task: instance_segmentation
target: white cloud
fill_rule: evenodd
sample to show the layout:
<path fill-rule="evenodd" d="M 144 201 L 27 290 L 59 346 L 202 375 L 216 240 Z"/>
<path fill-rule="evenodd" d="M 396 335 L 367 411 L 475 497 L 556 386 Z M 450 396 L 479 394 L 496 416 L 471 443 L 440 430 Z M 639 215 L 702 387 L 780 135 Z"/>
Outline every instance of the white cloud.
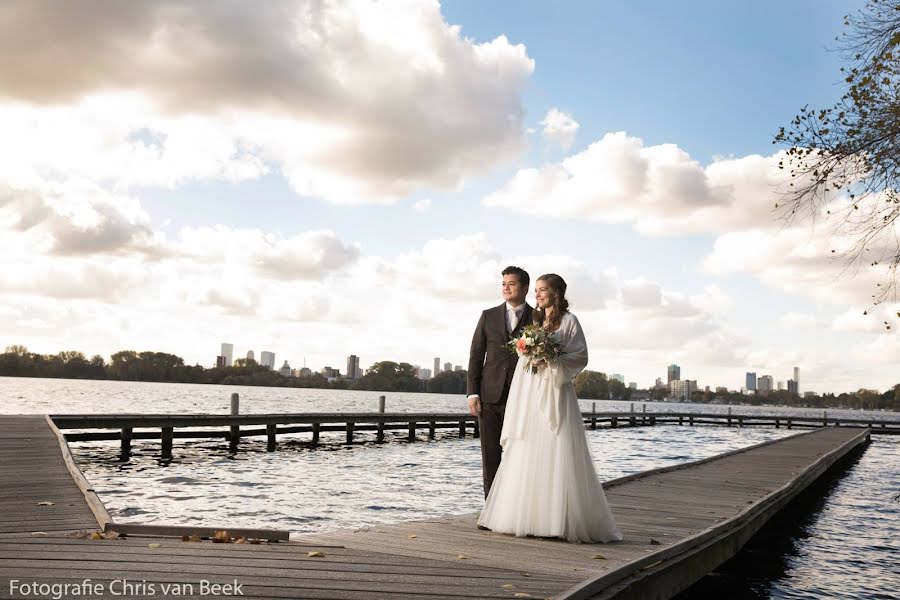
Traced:
<path fill-rule="evenodd" d="M 551 142 L 559 144 L 565 150 L 570 148 L 574 140 L 576 133 L 580 126 L 572 117 L 570 114 L 559 111 L 557 108 L 551 108 L 545 117 L 541 122 L 543 126 L 543 135 L 545 139 Z"/>
<path fill-rule="evenodd" d="M 83 176 L 127 184 L 175 185 L 186 179 L 220 178 L 237 182 L 277 168 L 300 195 L 316 195 L 341 203 L 390 202 L 424 186 L 453 187 L 469 175 L 518 153 L 523 148 L 521 90 L 535 67 L 525 48 L 502 37 L 476 44 L 443 19 L 438 2 L 264 2 L 249 12 L 242 5 L 210 2 L 185 5 L 165 0 L 111 6 L 99 0 L 64 6 L 40 1 L 5 2 L 0 27 L 0 74 L 7 103 L 0 105 L 0 181 L 21 184 L 23 179 Z M 35 30 L 54 44 L 34 43 Z"/>
<path fill-rule="evenodd" d="M 815 315 L 793 312 L 789 312 L 782 315 L 779 319 L 780 324 L 786 328 L 794 330 L 801 330 L 814 329 L 819 325 L 818 320 Z"/>
<path fill-rule="evenodd" d="M 424 198 L 424 199 L 417 201 L 413 204 L 413 209 L 419 213 L 423 213 L 427 211 L 432 205 L 432 198 Z"/>

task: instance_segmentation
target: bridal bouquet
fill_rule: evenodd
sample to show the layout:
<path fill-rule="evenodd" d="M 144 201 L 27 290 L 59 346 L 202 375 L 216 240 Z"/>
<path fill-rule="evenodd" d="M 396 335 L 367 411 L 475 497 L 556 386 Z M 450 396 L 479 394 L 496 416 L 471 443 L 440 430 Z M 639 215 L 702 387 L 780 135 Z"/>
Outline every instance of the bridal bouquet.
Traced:
<path fill-rule="evenodd" d="M 539 366 L 554 360 L 558 358 L 561 352 L 561 348 L 559 344 L 546 329 L 535 325 L 527 325 L 519 338 L 511 338 L 507 345 L 510 352 L 515 353 L 521 358 L 525 358 L 533 373 L 537 373 Z"/>

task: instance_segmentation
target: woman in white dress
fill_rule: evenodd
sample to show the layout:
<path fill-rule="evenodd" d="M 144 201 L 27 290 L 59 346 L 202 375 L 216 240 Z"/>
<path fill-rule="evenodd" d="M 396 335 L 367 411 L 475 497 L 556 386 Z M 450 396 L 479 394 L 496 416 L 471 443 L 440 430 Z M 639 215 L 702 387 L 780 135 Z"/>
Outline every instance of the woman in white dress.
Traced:
<path fill-rule="evenodd" d="M 478 521 L 478 525 L 494 531 L 519 536 L 559 537 L 574 543 L 605 542 L 622 539 L 594 467 L 588 446 L 581 414 L 574 388 L 574 378 L 588 363 L 586 340 L 578 320 L 568 310 L 565 281 L 556 274 L 546 274 L 537 279 L 535 323 L 550 331 L 561 347 L 560 359 L 539 365 L 536 374 L 525 359 L 519 359 L 512 381 L 501 435 L 502 461 Z"/>

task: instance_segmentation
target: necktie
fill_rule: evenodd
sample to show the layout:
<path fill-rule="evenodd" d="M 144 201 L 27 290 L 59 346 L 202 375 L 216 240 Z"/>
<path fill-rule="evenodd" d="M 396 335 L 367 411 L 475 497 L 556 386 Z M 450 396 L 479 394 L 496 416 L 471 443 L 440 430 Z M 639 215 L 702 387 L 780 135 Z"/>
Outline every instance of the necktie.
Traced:
<path fill-rule="evenodd" d="M 510 332 L 514 332 L 518 324 L 519 318 L 519 311 L 514 309 L 510 309 Z"/>

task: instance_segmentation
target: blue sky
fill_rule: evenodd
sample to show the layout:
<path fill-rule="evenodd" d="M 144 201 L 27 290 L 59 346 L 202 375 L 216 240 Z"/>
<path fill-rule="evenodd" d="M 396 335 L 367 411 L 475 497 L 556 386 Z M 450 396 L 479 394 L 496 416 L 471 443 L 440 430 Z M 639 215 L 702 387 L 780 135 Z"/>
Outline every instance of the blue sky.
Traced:
<path fill-rule="evenodd" d="M 65 53 L 31 52 L 0 74 L 11 83 L 0 102 L 0 124 L 14 131 L 0 147 L 0 216 L 7 266 L 0 278 L 0 338 L 44 353 L 73 348 L 106 355 L 124 348 L 163 350 L 209 365 L 223 340 L 234 344 L 237 355 L 269 349 L 294 366 L 342 365 L 347 354 L 430 365 L 433 356 L 465 365 L 469 336 L 481 309 L 499 302 L 498 270 L 510 263 L 565 276 L 591 347 L 591 369 L 617 372 L 645 387 L 673 361 L 701 385 L 739 387 L 748 369 L 786 381 L 794 364 L 801 368 L 801 390 L 838 391 L 894 385 L 889 368 L 900 356 L 897 333 L 880 325 L 897 312 L 893 303 L 875 309 L 877 319 L 860 319 L 877 273 L 836 279 L 841 266 L 826 256 L 841 232 L 800 222 L 787 229 L 769 213 L 781 183 L 772 135 L 804 105 L 826 106 L 840 96 L 840 57 L 833 51 L 843 15 L 860 7 L 861 2 L 569 2 L 402 2 L 379 4 L 361 1 L 348 3 L 273 2 L 264 7 L 197 5 L 178 13 L 164 1 L 148 2 L 74 32 L 64 11 L 49 30 Z M 51 5 L 12 2 L 0 22 L 10 56 L 29 45 L 28 21 L 43 22 Z M 108 60 L 112 50 L 129 57 L 127 68 Z"/>

